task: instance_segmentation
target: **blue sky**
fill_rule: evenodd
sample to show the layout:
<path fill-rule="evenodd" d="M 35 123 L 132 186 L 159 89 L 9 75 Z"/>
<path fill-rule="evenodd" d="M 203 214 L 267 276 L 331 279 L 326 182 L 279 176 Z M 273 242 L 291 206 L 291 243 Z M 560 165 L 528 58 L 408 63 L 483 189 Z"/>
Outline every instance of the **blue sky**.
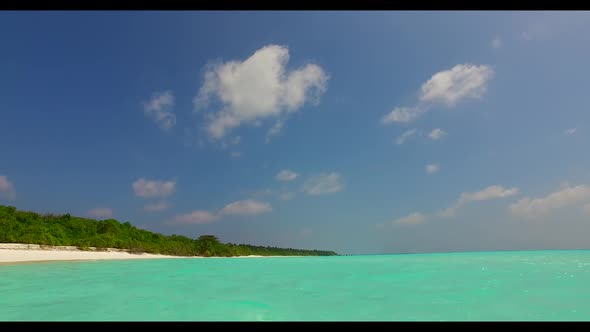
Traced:
<path fill-rule="evenodd" d="M 191 236 L 214 233 L 227 242 L 336 250 L 340 253 L 375 253 L 587 247 L 590 215 L 590 179 L 588 78 L 590 74 L 590 15 L 582 12 L 64 12 L 4 12 L 0 14 L 0 35 L 3 41 L 0 70 L 0 203 L 41 212 L 60 212 L 126 221 L 152 231 Z"/>

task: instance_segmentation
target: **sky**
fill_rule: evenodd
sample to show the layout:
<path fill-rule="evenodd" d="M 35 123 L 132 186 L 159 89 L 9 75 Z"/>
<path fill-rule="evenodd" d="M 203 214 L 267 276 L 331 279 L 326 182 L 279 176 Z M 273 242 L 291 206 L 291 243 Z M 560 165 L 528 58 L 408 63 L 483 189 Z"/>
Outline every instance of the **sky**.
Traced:
<path fill-rule="evenodd" d="M 590 92 L 590 13 L 586 12 L 100 12 L 0 12 L 0 203 L 20 209 L 126 221 L 149 231 L 195 237 L 214 233 L 224 242 L 336 251 L 342 254 L 366 254 L 453 251 L 560 249 L 589 248 L 587 235 L 590 230 Z"/>

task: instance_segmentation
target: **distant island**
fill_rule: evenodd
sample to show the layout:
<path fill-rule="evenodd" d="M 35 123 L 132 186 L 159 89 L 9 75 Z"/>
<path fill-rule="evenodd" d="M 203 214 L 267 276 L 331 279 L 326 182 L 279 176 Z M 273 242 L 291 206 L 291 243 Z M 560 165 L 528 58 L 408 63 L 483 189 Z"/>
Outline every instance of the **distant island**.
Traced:
<path fill-rule="evenodd" d="M 310 250 L 257 246 L 242 244 L 222 243 L 215 235 L 202 235 L 195 239 L 180 235 L 172 235 L 168 236 L 137 228 L 128 222 L 121 223 L 114 219 L 98 220 L 72 216 L 68 214 L 59 215 L 51 214 L 42 215 L 34 212 L 20 211 L 14 207 L 0 205 L 0 243 L 13 243 L 34 244 L 50 246 L 75 246 L 82 250 L 88 250 L 92 247 L 99 251 L 109 248 L 124 249 L 131 253 L 144 253 L 179 256 L 225 257 L 254 255 L 263 256 L 334 256 L 338 254 L 332 251 Z"/>

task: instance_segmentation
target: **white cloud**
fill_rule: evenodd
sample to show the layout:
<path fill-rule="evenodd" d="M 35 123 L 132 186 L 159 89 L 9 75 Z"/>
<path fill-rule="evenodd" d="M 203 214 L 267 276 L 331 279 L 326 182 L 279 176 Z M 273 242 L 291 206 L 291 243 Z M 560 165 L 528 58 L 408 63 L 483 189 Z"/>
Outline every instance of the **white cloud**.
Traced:
<path fill-rule="evenodd" d="M 303 187 L 303 191 L 310 195 L 318 195 L 335 193 L 343 190 L 345 186 L 339 174 L 334 172 L 329 173 L 324 173 L 311 177 L 304 183 Z"/>
<path fill-rule="evenodd" d="M 475 192 L 467 192 L 461 193 L 459 197 L 453 206 L 447 208 L 437 213 L 438 217 L 448 218 L 453 217 L 458 209 L 468 203 L 476 201 L 483 201 L 488 200 L 508 197 L 516 195 L 519 191 L 517 187 L 508 188 L 498 185 L 492 185 L 482 190 Z"/>
<path fill-rule="evenodd" d="M 414 136 L 417 134 L 417 130 L 415 129 L 410 129 L 412 130 L 408 130 L 401 134 L 395 141 L 395 142 L 397 145 L 401 145 L 405 143 L 405 141 Z"/>
<path fill-rule="evenodd" d="M 438 140 L 447 135 L 447 133 L 441 129 L 439 128 L 435 128 L 437 129 L 432 130 L 428 135 L 429 138 L 433 140 Z"/>
<path fill-rule="evenodd" d="M 229 204 L 224 207 L 220 212 L 221 215 L 253 215 L 265 213 L 272 211 L 270 204 L 265 202 L 260 202 L 249 199 L 246 200 L 238 201 Z"/>
<path fill-rule="evenodd" d="M 446 104 L 448 106 L 454 106 L 461 100 L 471 98 L 480 98 L 486 90 L 488 81 L 493 77 L 493 71 L 489 66 L 483 65 L 461 64 L 455 66 L 451 69 L 439 72 L 433 75 L 427 82 L 422 85 L 420 100 L 426 102 L 438 102 Z"/>
<path fill-rule="evenodd" d="M 430 165 L 426 165 L 425 169 L 427 174 L 433 174 L 439 171 L 440 167 L 438 164 L 428 164 Z"/>
<path fill-rule="evenodd" d="M 491 44 L 492 48 L 497 49 L 501 47 L 502 45 L 502 41 L 500 37 L 497 36 L 492 39 Z"/>
<path fill-rule="evenodd" d="M 96 208 L 89 210 L 87 213 L 88 216 L 94 218 L 103 218 L 101 219 L 111 218 L 113 215 L 113 210 L 110 208 Z"/>
<path fill-rule="evenodd" d="M 16 194 L 15 190 L 14 185 L 6 176 L 0 175 L 0 198 L 5 198 L 9 200 L 13 200 L 16 198 Z"/>
<path fill-rule="evenodd" d="M 384 125 L 395 123 L 407 123 L 412 121 L 418 117 L 423 111 L 423 109 L 414 107 L 395 107 L 392 111 L 383 117 L 382 117 L 381 121 Z"/>
<path fill-rule="evenodd" d="M 298 69 L 289 71 L 285 68 L 289 59 L 289 51 L 287 47 L 276 45 L 270 45 L 257 50 L 254 54 L 244 61 L 232 61 L 210 66 L 205 73 L 204 82 L 194 100 L 196 109 L 207 107 L 211 96 L 215 97 L 223 105 L 221 109 L 209 117 L 207 129 L 209 136 L 214 139 L 220 139 L 233 129 L 244 123 L 251 123 L 268 118 L 282 118 L 289 113 L 297 111 L 307 102 L 318 102 L 319 98 L 326 90 L 328 76 L 320 66 L 313 64 L 308 64 Z"/>
<path fill-rule="evenodd" d="M 442 218 L 449 218 L 454 217 L 458 208 L 457 206 L 452 206 L 438 212 L 437 215 L 438 216 Z"/>
<path fill-rule="evenodd" d="M 462 204 L 474 201 L 481 201 L 512 196 L 518 194 L 519 189 L 515 187 L 511 188 L 505 188 L 501 186 L 497 185 L 492 185 L 482 190 L 477 192 L 467 193 L 462 193 L 458 201 L 459 204 Z"/>
<path fill-rule="evenodd" d="M 173 127 L 176 123 L 176 116 L 173 110 L 175 102 L 174 94 L 170 91 L 164 91 L 166 92 L 155 93 L 149 101 L 144 103 L 144 113 L 148 116 L 152 118 L 163 130 L 167 130 Z"/>
<path fill-rule="evenodd" d="M 572 135 L 576 133 L 577 132 L 577 128 L 569 128 L 571 129 L 566 129 L 564 132 L 565 135 Z"/>
<path fill-rule="evenodd" d="M 281 181 L 291 181 L 295 179 L 299 176 L 298 174 L 288 169 L 283 169 L 285 170 L 282 170 L 275 176 L 276 180 Z"/>
<path fill-rule="evenodd" d="M 383 117 L 380 121 L 384 124 L 411 122 L 424 113 L 431 107 L 437 104 L 441 104 L 451 108 L 456 105 L 462 100 L 479 98 L 483 95 L 487 88 L 488 83 L 494 75 L 492 68 L 487 65 L 457 64 L 453 68 L 436 73 L 426 82 L 421 86 L 421 90 L 419 96 L 419 105 L 412 107 L 395 107 L 393 111 Z"/>
<path fill-rule="evenodd" d="M 179 215 L 176 216 L 174 221 L 169 224 L 207 224 L 212 223 L 219 219 L 220 217 L 207 211 L 200 210 L 196 210 L 191 212 L 191 213 Z"/>
<path fill-rule="evenodd" d="M 148 180 L 144 178 L 140 178 L 131 185 L 134 191 L 136 196 L 147 198 L 154 197 L 165 197 L 169 196 L 174 192 L 176 183 L 175 181 Z"/>
<path fill-rule="evenodd" d="M 144 211 L 151 212 L 155 212 L 164 211 L 168 209 L 170 207 L 168 203 L 164 201 L 161 201 L 161 202 L 149 204 L 144 205 Z"/>
<path fill-rule="evenodd" d="M 217 213 L 204 210 L 196 210 L 186 214 L 177 215 L 173 221 L 166 222 L 165 224 L 171 225 L 178 224 L 207 224 L 212 223 L 226 216 L 248 216 L 266 213 L 272 211 L 270 204 L 265 202 L 260 202 L 250 199 L 238 201 L 228 204 Z"/>
<path fill-rule="evenodd" d="M 265 139 L 265 143 L 269 143 L 272 137 L 273 137 L 279 134 L 282 129 L 284 125 L 285 120 L 277 120 L 273 126 L 268 130 L 267 135 Z"/>
<path fill-rule="evenodd" d="M 590 199 L 590 186 L 584 185 L 578 185 L 573 187 L 566 184 L 561 189 L 550 194 L 544 197 L 534 198 L 525 197 L 510 206 L 510 210 L 513 215 L 526 218 L 537 218 L 545 216 L 552 211 L 574 205 L 580 204 Z"/>
<path fill-rule="evenodd" d="M 394 224 L 409 225 L 413 225 L 422 223 L 426 220 L 426 216 L 418 211 L 407 216 L 397 219 L 393 221 Z"/>

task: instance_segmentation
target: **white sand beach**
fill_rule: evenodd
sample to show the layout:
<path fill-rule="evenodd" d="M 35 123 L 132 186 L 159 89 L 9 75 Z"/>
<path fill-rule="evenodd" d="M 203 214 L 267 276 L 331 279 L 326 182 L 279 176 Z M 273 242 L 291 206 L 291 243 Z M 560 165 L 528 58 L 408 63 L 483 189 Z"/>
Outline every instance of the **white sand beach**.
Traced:
<path fill-rule="evenodd" d="M 78 249 L 77 247 L 69 246 L 44 246 L 32 244 L 0 243 L 0 264 L 34 262 L 61 261 L 101 260 L 140 259 L 184 258 L 205 258 L 207 257 L 196 256 L 190 257 L 149 254 L 145 253 L 141 254 L 130 254 L 126 250 L 110 248 L 105 251 L 95 251 L 95 247 L 87 251 Z M 211 258 L 267 258 L 290 257 L 299 257 L 297 256 L 268 256 L 250 255 L 248 256 L 226 257 L 208 257 Z"/>
<path fill-rule="evenodd" d="M 117 259 L 146 259 L 169 258 L 184 258 L 177 256 L 160 255 L 152 254 L 130 254 L 124 250 L 114 249 L 109 249 L 106 251 L 95 251 L 91 250 L 87 251 L 80 250 L 76 247 L 50 247 L 37 245 L 19 244 L 8 244 L 4 243 L 0 245 L 0 263 L 38 262 L 53 261 L 67 261 Z"/>

